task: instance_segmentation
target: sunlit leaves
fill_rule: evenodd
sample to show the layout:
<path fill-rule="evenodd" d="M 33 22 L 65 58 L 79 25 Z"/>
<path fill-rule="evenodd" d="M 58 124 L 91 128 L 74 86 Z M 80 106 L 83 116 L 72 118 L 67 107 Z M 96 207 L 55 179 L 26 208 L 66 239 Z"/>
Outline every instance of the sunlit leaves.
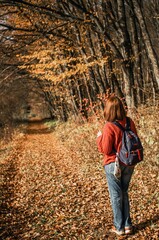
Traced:
<path fill-rule="evenodd" d="M 33 125 L 28 128 L 26 137 L 21 138 L 17 146 L 17 139 L 9 156 L 3 158 L 3 164 L 1 170 L 2 179 L 1 186 L 2 199 L 4 210 L 2 213 L 1 224 L 3 228 L 1 232 L 1 236 L 6 239 L 17 237 L 24 239 L 71 239 L 114 239 L 115 236 L 109 233 L 112 223 L 112 215 L 105 175 L 102 165 L 102 156 L 98 154 L 96 143 L 96 134 L 100 123 L 95 121 L 84 124 L 80 124 L 69 122 L 57 125 L 55 131 L 51 133 L 47 133 L 47 128 L 51 123 L 44 125 Z M 124 237 L 121 239 L 151 239 L 158 240 L 158 167 L 155 158 L 157 151 L 144 140 L 145 126 L 147 130 L 146 135 L 147 138 L 151 136 L 151 124 L 158 131 L 158 124 L 156 124 L 157 114 L 157 109 L 140 110 L 140 114 L 134 116 L 134 120 L 140 128 L 140 133 L 145 149 L 145 158 L 143 162 L 136 167 L 135 172 L 130 185 L 130 198 L 132 219 L 135 226 L 135 234 L 129 237 Z M 152 138 L 157 139 L 156 132 Z M 8 190 L 14 193 L 11 197 Z M 148 116 L 148 112 L 154 113 Z"/>

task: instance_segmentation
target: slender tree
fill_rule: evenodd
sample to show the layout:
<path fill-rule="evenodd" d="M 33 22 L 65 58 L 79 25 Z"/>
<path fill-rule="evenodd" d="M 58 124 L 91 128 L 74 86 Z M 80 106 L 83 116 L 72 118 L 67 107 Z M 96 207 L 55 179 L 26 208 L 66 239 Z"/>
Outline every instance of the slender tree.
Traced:
<path fill-rule="evenodd" d="M 39 85 L 48 103 L 52 116 L 57 116 L 65 120 L 70 116 L 69 112 L 76 114 L 82 110 L 86 115 L 86 109 L 82 99 L 87 98 L 91 107 L 97 101 L 97 95 L 105 93 L 108 89 L 126 98 L 128 106 L 131 107 L 145 103 L 151 97 L 155 100 L 158 96 L 158 83 L 159 79 L 158 66 L 158 56 L 157 39 L 159 35 L 159 27 L 158 22 L 159 6 L 156 1 L 120 0 L 94 1 L 96 0 L 64 0 L 52 1 L 32 0 L 14 1 L 0 0 L 0 7 L 2 11 L 0 26 L 1 35 L 2 39 L 9 39 L 11 51 L 18 61 L 18 68 L 24 70 L 34 78 Z"/>

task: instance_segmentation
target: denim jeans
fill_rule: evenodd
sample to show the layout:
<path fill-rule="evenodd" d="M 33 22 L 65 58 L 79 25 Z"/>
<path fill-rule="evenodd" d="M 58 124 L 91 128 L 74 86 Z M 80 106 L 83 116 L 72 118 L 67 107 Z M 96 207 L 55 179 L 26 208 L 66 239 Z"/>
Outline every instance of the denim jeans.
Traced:
<path fill-rule="evenodd" d="M 107 165 L 105 165 L 105 169 L 108 186 L 111 203 L 113 212 L 114 220 L 114 225 L 118 231 L 122 230 L 125 227 L 132 226 L 130 215 L 130 209 L 128 193 L 128 189 L 132 174 L 133 174 L 134 168 L 134 167 L 121 166 L 121 177 L 122 178 L 118 179 L 114 176 L 114 167 L 115 163 L 114 162 Z"/>

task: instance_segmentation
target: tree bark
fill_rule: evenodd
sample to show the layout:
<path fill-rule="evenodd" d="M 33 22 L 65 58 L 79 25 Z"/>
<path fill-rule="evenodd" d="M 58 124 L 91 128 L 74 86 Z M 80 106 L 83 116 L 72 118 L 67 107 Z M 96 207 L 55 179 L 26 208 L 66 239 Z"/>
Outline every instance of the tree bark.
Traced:
<path fill-rule="evenodd" d="M 147 28 L 144 18 L 142 10 L 137 0 L 132 0 L 132 2 L 134 6 L 135 13 L 138 19 L 139 25 L 141 29 L 141 33 L 143 37 L 145 46 L 146 48 L 147 53 L 152 65 L 152 68 L 154 75 L 157 87 L 159 88 L 159 66 L 158 61 L 155 54 L 151 41 Z"/>

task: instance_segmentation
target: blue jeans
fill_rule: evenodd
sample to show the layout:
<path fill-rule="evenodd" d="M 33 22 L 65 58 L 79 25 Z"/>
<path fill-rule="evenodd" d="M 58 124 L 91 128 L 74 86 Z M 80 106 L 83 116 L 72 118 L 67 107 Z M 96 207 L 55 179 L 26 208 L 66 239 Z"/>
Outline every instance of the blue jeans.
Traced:
<path fill-rule="evenodd" d="M 130 209 L 128 193 L 128 189 L 132 174 L 133 174 L 134 168 L 135 167 L 127 167 L 122 165 L 121 168 L 121 177 L 122 178 L 118 179 L 114 176 L 114 167 L 115 163 L 114 162 L 107 165 L 105 165 L 106 178 L 107 178 L 109 193 L 113 212 L 114 220 L 114 225 L 119 231 L 126 227 L 132 226 L 130 215 Z"/>

